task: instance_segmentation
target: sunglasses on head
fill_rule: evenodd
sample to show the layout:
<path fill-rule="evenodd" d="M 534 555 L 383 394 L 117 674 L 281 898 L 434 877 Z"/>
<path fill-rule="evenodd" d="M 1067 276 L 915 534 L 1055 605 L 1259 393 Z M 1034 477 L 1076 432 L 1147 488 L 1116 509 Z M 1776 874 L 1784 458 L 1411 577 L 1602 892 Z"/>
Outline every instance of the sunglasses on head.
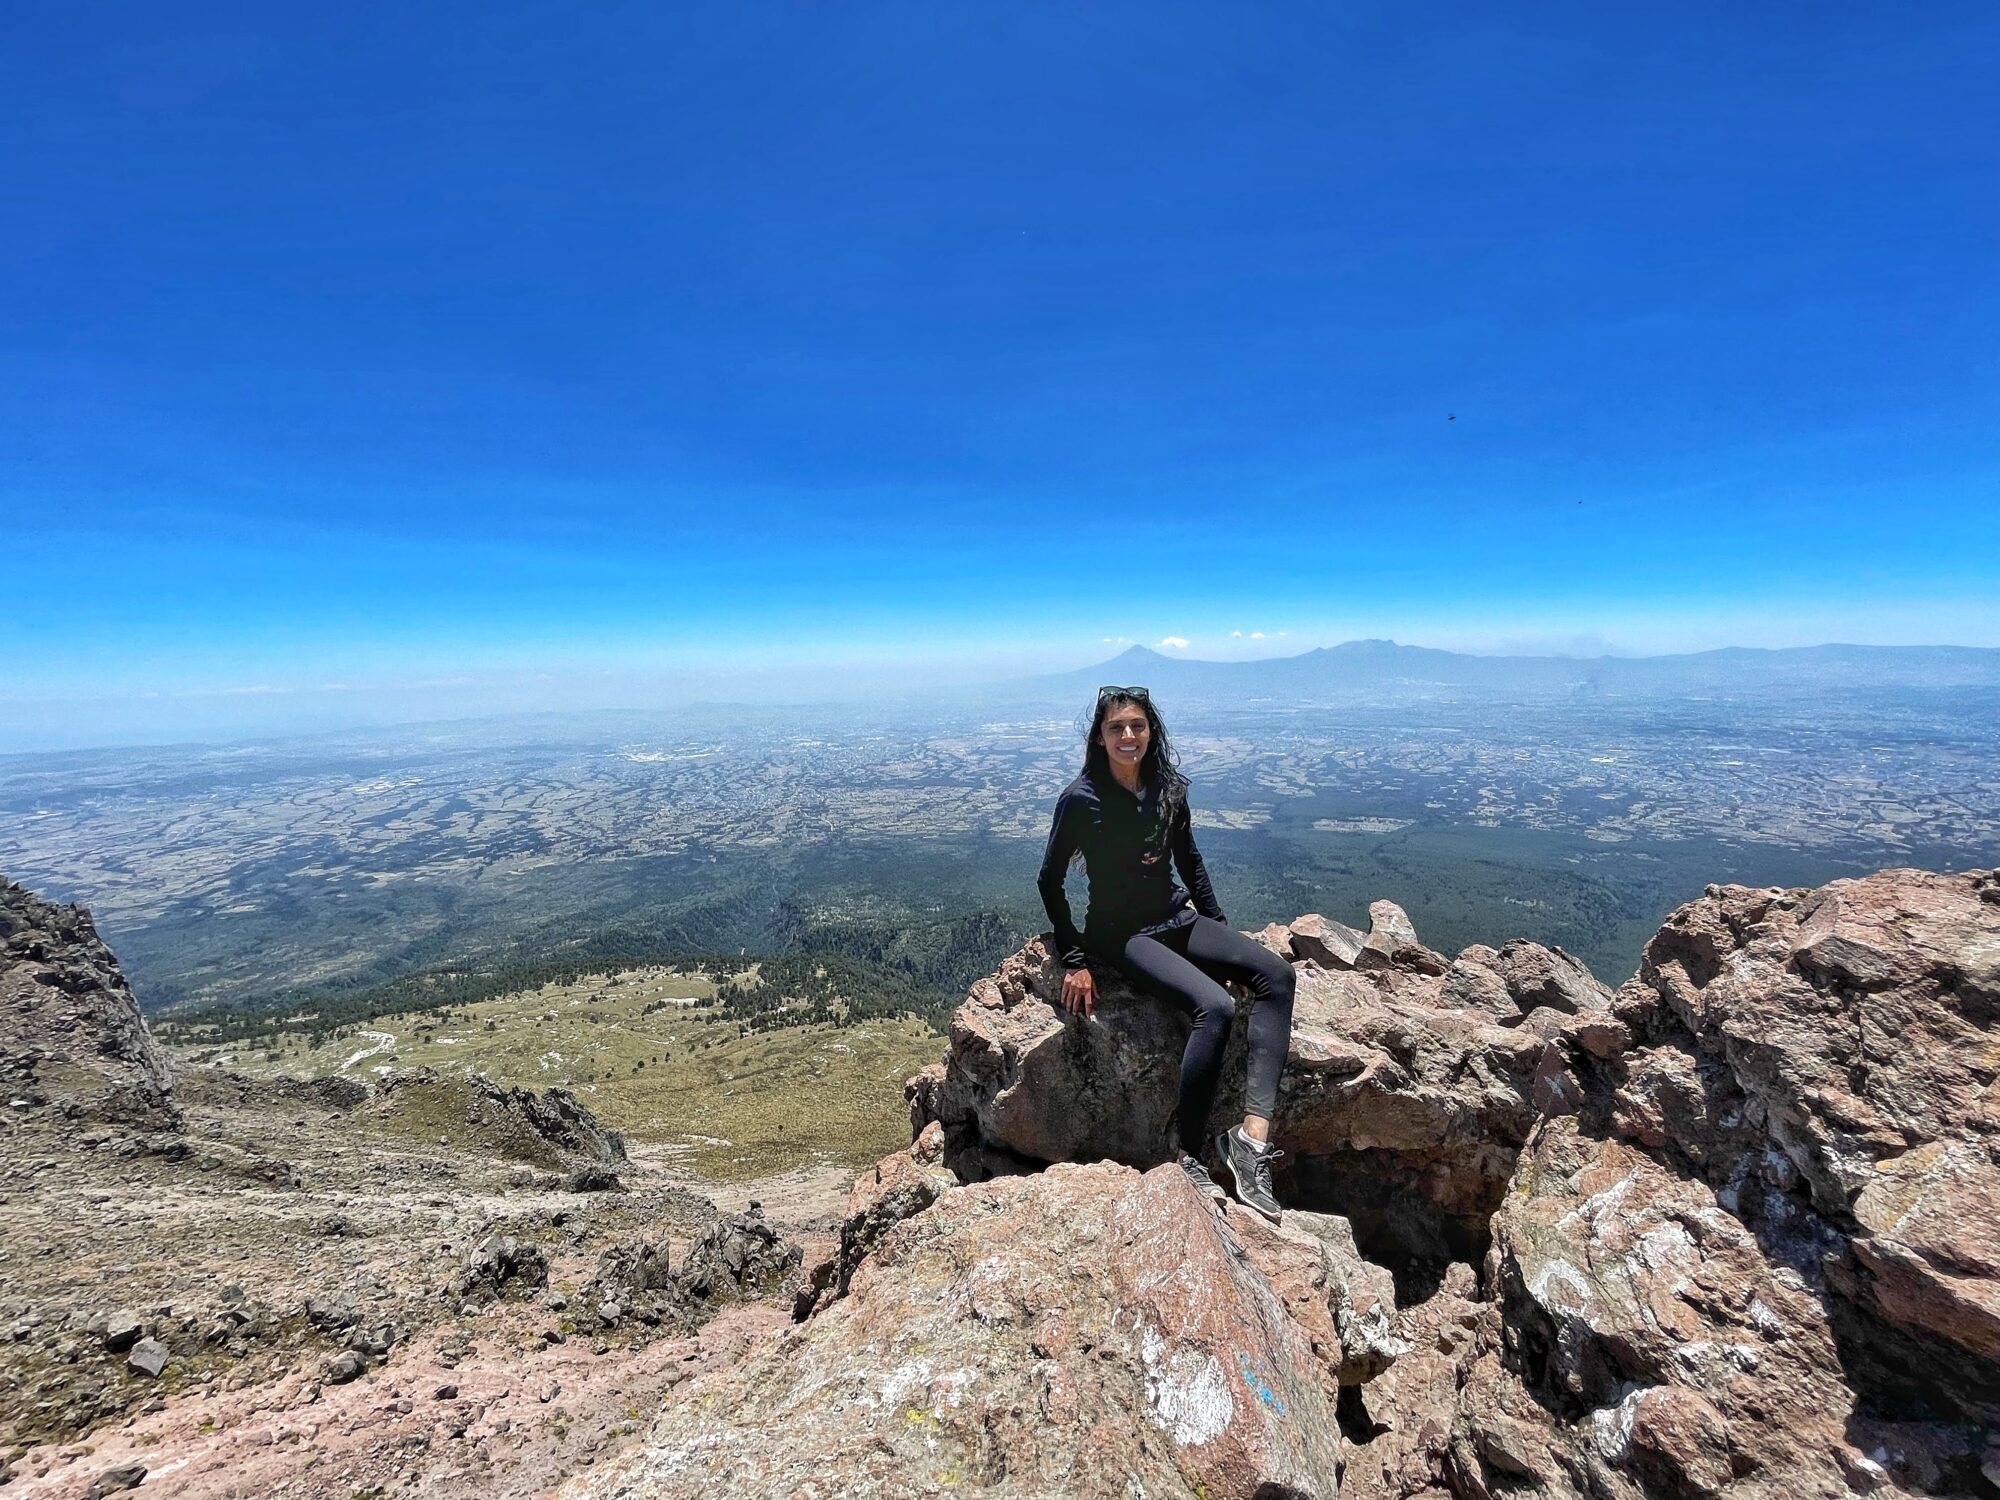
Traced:
<path fill-rule="evenodd" d="M 1099 687 L 1097 697 L 1100 702 L 1107 697 L 1125 697 L 1140 701 L 1149 701 L 1149 692 L 1144 686 L 1125 686 L 1108 685 Z"/>

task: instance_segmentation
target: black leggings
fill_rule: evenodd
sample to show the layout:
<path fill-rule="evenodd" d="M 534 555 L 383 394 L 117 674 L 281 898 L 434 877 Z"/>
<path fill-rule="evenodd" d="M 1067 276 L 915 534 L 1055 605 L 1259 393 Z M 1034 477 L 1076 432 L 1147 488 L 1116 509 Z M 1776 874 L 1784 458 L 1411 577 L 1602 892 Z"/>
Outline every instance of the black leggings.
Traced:
<path fill-rule="evenodd" d="M 1296 978 L 1290 963 L 1254 940 L 1213 919 L 1198 915 L 1192 923 L 1156 936 L 1139 935 L 1128 939 L 1115 963 L 1144 989 L 1192 1013 L 1195 1020 L 1182 1061 L 1177 1119 L 1182 1148 L 1197 1157 L 1202 1153 L 1208 1119 L 1216 1094 L 1235 1003 L 1219 980 L 1246 982 L 1255 1001 L 1250 1018 L 1245 1113 L 1271 1119 L 1275 1109 L 1279 1077 L 1288 1053 Z"/>

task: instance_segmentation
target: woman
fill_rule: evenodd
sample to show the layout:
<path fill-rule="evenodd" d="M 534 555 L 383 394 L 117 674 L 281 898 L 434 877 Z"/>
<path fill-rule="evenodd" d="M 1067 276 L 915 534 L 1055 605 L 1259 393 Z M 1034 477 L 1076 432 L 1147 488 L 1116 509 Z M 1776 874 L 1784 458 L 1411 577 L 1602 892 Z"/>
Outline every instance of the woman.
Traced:
<path fill-rule="evenodd" d="M 1289 962 L 1227 925 L 1192 837 L 1186 779 L 1179 771 L 1163 725 L 1145 687 L 1101 687 L 1086 740 L 1084 769 L 1058 799 L 1038 883 L 1065 970 L 1062 1003 L 1071 1014 L 1092 1015 L 1097 994 L 1089 958 L 1111 963 L 1141 987 L 1192 1014 L 1193 1025 L 1182 1061 L 1177 1111 L 1179 1163 L 1196 1185 L 1219 1201 L 1226 1196 L 1199 1161 L 1236 1005 L 1220 980 L 1242 980 L 1253 994 L 1244 1120 L 1214 1138 L 1237 1198 L 1276 1223 L 1280 1210 L 1271 1189 L 1270 1122 L 1291 1028 L 1295 976 Z M 1090 881 L 1085 930 L 1077 931 L 1064 890 L 1065 869 L 1080 855 Z M 1169 858 L 1187 884 L 1185 890 L 1174 883 Z"/>

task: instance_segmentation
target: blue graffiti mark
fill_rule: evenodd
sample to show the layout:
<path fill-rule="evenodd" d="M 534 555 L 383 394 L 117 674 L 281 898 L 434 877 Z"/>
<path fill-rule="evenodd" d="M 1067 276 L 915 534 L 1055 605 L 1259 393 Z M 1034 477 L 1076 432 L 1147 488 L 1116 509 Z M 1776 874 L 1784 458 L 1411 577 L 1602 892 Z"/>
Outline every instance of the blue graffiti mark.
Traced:
<path fill-rule="evenodd" d="M 1284 1402 L 1275 1393 L 1252 1365 L 1247 1355 L 1239 1350 L 1238 1359 L 1240 1370 L 1246 1383 L 1254 1394 L 1266 1405 L 1282 1416 L 1286 1410 Z"/>

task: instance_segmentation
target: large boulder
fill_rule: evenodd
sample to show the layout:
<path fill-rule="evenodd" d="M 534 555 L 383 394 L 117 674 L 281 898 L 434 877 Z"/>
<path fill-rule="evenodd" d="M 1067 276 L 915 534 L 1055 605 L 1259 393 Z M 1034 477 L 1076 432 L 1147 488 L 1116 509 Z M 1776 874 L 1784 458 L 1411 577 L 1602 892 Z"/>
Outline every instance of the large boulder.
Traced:
<path fill-rule="evenodd" d="M 943 1066 L 912 1079 L 913 1127 L 935 1120 L 944 1126 L 947 1164 L 962 1177 L 975 1178 L 1062 1161 L 1107 1159 L 1148 1167 L 1165 1158 L 1174 1097 L 1173 1082 L 1188 1031 L 1187 1022 L 1110 971 L 1098 968 L 1099 995 L 1094 1018 L 1071 1017 L 1059 1004 L 1064 971 L 1046 938 L 1038 938 L 1004 961 L 995 975 L 976 981 L 950 1023 L 948 1056 Z"/>
<path fill-rule="evenodd" d="M 957 1490 L 999 1496 L 1335 1496 L 1341 1443 L 1326 1361 L 1258 1266 L 1249 1240 L 1171 1165 L 1146 1173 L 1098 1162 L 952 1189 L 881 1236 L 841 1297 L 740 1365 L 692 1380 L 637 1450 L 566 1486 L 568 1499 L 726 1494 L 892 1496 Z"/>
<path fill-rule="evenodd" d="M 179 1129 L 180 1117 L 167 1064 L 147 1029 L 135 998 L 111 952 L 99 938 L 89 912 L 81 906 L 51 904 L 10 881 L 0 880 L 0 1089 L 6 1090 L 0 1108 L 57 1111 L 62 1116 L 160 1129 Z"/>

